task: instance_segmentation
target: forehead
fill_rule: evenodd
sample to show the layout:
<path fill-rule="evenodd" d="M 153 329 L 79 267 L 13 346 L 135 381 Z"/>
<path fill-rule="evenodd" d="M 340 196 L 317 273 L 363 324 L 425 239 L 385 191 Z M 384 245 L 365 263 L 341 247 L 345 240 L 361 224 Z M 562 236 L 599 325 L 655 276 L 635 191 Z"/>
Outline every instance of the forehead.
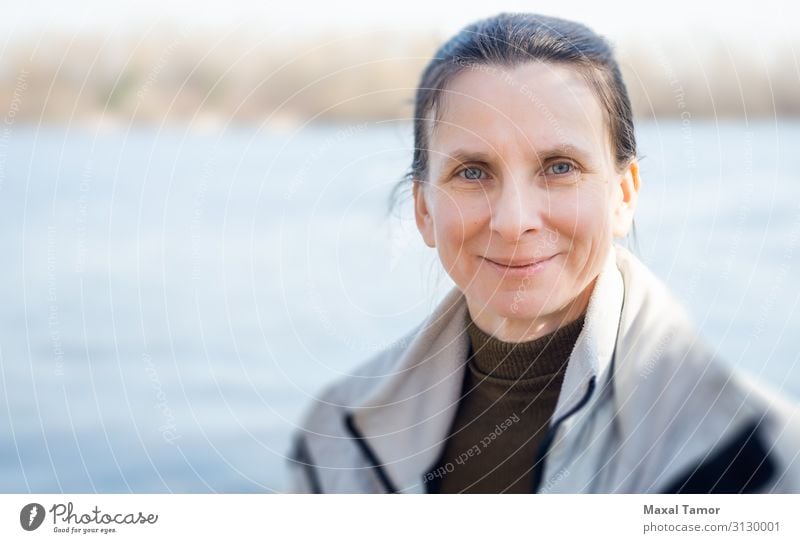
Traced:
<path fill-rule="evenodd" d="M 466 68 L 454 78 L 443 92 L 437 112 L 437 121 L 430 140 L 430 148 L 440 152 L 457 145 L 471 145 L 484 148 L 489 147 L 500 153 L 515 149 L 539 149 L 572 146 L 603 153 L 609 151 L 604 112 L 595 91 L 582 73 L 572 67 L 535 61 L 513 68 L 502 68 L 498 66 L 476 66 Z"/>

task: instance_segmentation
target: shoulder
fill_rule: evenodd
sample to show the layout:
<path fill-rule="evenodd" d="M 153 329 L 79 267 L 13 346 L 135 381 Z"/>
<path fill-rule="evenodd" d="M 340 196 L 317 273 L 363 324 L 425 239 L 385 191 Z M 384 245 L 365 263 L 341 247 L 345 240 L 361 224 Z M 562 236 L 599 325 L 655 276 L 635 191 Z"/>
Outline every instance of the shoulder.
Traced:
<path fill-rule="evenodd" d="M 686 402 L 693 398 L 707 402 L 715 402 L 718 408 L 726 397 L 734 402 L 740 402 L 747 386 L 738 381 L 733 367 L 720 358 L 717 350 L 710 347 L 684 307 L 665 284 L 643 263 L 624 248 L 617 247 L 617 264 L 623 276 L 625 291 L 617 348 L 619 377 L 628 393 L 644 395 L 650 402 L 654 398 Z"/>
<path fill-rule="evenodd" d="M 623 279 L 624 291 L 622 312 L 619 324 L 617 343 L 617 364 L 622 373 L 619 377 L 631 389 L 663 382 L 666 373 L 675 371 L 677 364 L 683 368 L 683 375 L 696 371 L 702 372 L 708 368 L 701 368 L 709 359 L 707 349 L 686 309 L 676 298 L 665 283 L 658 277 L 640 260 L 626 249 L 616 246 L 617 266 Z"/>
<path fill-rule="evenodd" d="M 773 389 L 722 359 L 717 350 L 706 343 L 684 308 L 661 280 L 633 255 L 622 248 L 617 248 L 617 263 L 625 283 L 625 308 L 620 330 L 615 377 L 618 405 L 618 420 L 628 440 L 645 444 L 641 448 L 662 452 L 655 465 L 662 465 L 669 458 L 677 464 L 705 459 L 700 465 L 713 471 L 713 459 L 720 462 L 753 463 L 753 470 L 762 465 L 771 465 L 774 472 L 764 480 L 764 487 L 776 491 L 783 489 L 800 489 L 800 414 L 798 406 Z M 636 464 L 642 459 L 635 455 Z"/>
<path fill-rule="evenodd" d="M 645 264 L 635 255 L 623 247 L 615 245 L 617 267 L 622 275 L 625 288 L 625 301 L 628 305 L 628 311 L 634 311 L 636 316 L 653 317 L 660 313 L 667 312 L 667 316 L 674 325 L 679 323 L 685 328 L 694 328 L 691 320 L 683 305 L 679 302 L 666 284 Z"/>

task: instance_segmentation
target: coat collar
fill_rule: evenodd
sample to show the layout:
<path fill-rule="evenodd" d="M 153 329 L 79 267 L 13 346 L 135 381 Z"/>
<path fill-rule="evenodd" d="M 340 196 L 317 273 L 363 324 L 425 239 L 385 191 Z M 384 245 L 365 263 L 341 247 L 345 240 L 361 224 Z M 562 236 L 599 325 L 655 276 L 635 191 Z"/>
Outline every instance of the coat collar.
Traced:
<path fill-rule="evenodd" d="M 390 480 L 399 491 L 421 493 L 425 491 L 425 474 L 439 458 L 460 399 L 462 382 L 469 345 L 469 338 L 464 324 L 468 311 L 465 296 L 455 286 L 422 324 L 385 379 L 352 409 L 352 422 Z M 622 277 L 616 263 L 616 252 L 623 249 L 610 247 L 608 251 L 589 302 L 584 325 L 570 357 L 552 420 L 556 420 L 571 409 L 583 397 L 592 376 L 601 384 L 608 371 L 616 343 L 624 290 Z"/>

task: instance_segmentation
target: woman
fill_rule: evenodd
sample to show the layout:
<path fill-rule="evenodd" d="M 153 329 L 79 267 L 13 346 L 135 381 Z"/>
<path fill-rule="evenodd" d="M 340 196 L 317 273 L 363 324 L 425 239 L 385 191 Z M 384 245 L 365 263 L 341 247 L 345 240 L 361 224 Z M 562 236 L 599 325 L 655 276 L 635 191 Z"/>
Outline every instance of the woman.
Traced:
<path fill-rule="evenodd" d="M 349 377 L 327 388 L 309 411 L 295 438 L 292 467 L 297 492 L 793 492 L 800 489 L 796 408 L 736 374 L 705 349 L 680 305 L 634 255 L 613 242 L 631 230 L 640 186 L 631 106 L 618 66 L 606 41 L 581 24 L 535 14 L 503 14 L 469 25 L 442 46 L 424 72 L 416 94 L 415 149 L 411 171 L 416 222 L 425 243 L 434 249 L 456 285 L 427 320 Z"/>

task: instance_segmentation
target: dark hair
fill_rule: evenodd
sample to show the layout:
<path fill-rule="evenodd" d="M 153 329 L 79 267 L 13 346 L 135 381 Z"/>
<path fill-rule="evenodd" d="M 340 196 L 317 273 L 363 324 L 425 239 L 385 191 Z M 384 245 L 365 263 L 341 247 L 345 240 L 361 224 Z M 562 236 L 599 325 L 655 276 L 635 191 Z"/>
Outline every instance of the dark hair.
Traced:
<path fill-rule="evenodd" d="M 392 192 L 390 206 L 394 207 L 398 191 L 412 182 L 425 182 L 428 172 L 428 116 L 433 112 L 434 128 L 443 93 L 453 78 L 467 68 L 484 65 L 513 68 L 531 61 L 541 61 L 574 66 L 585 76 L 595 90 L 603 107 L 614 150 L 615 167 L 620 171 L 637 155 L 631 104 L 622 76 L 611 47 L 606 40 L 582 24 L 557 18 L 528 13 L 501 13 L 468 25 L 442 45 L 423 71 L 414 102 L 414 152 L 411 167 Z"/>

